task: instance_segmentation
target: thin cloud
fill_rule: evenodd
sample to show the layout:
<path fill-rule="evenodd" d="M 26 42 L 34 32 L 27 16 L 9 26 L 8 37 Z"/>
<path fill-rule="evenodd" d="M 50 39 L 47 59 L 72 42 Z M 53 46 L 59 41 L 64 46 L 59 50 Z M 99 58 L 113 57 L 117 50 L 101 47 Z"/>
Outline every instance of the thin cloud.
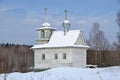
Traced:
<path fill-rule="evenodd" d="M 87 24 L 89 22 L 86 20 L 76 20 L 76 24 Z"/>
<path fill-rule="evenodd" d="M 0 12 L 4 12 L 12 9 L 12 8 L 0 6 Z"/>

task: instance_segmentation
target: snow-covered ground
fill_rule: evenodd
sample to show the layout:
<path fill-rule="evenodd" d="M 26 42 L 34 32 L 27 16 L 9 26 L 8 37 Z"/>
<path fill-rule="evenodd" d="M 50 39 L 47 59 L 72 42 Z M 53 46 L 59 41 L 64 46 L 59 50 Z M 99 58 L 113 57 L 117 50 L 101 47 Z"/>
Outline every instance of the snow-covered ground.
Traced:
<path fill-rule="evenodd" d="M 74 68 L 68 67 L 56 68 L 41 72 L 37 72 L 21 73 L 13 73 L 7 74 L 7 80 L 120 80 L 120 66 L 115 66 L 115 67 L 99 68 L 92 69 L 88 68 Z M 4 80 L 3 78 L 4 74 L 0 74 L 0 80 Z"/>

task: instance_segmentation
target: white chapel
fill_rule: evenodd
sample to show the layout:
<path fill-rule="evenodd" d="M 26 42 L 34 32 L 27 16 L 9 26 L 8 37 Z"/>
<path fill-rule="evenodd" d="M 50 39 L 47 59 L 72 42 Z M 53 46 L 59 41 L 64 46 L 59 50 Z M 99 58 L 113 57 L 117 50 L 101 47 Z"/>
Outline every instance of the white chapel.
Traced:
<path fill-rule="evenodd" d="M 40 28 L 37 28 L 38 36 L 37 44 L 32 47 L 32 48 L 34 51 L 34 60 L 35 58 L 34 65 L 35 63 L 34 68 L 36 69 L 40 69 L 59 67 L 86 67 L 86 52 L 89 47 L 86 43 L 83 37 L 82 32 L 81 30 L 70 30 L 70 26 L 71 26 L 70 22 L 67 18 L 67 10 L 65 10 L 65 19 L 61 25 L 65 29 L 62 31 L 56 31 L 56 29 L 52 27 L 48 21 L 45 21 Z M 47 9 L 45 9 L 46 11 L 47 13 Z"/>

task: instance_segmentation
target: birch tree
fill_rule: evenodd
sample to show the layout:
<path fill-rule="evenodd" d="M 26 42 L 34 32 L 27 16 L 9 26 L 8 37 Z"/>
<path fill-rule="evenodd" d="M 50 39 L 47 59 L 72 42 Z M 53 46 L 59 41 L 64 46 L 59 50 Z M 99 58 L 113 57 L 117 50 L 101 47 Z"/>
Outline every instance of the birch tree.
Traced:
<path fill-rule="evenodd" d="M 118 33 L 117 34 L 117 42 L 115 42 L 116 50 L 118 54 L 117 59 L 117 65 L 120 65 L 120 10 L 117 14 L 117 19 L 116 19 L 119 29 Z"/>
<path fill-rule="evenodd" d="M 91 49 L 95 50 L 95 56 L 94 54 L 95 60 L 94 58 L 95 62 L 94 62 L 97 66 L 98 64 L 98 53 L 103 52 L 101 51 L 108 50 L 110 45 L 109 42 L 105 37 L 104 32 L 100 30 L 100 24 L 98 23 L 94 23 L 90 33 L 89 34 L 89 39 L 87 41 L 88 45 L 92 48 Z M 99 65 L 101 65 L 103 63 L 101 59 L 103 57 L 101 56 L 103 55 L 99 54 Z"/>
<path fill-rule="evenodd" d="M 89 34 L 89 39 L 87 41 L 88 45 L 92 48 L 90 49 L 105 51 L 103 50 L 108 50 L 109 48 L 109 42 L 106 38 L 103 31 L 100 30 L 100 24 L 98 23 L 93 23 L 93 26 L 90 33 Z"/>

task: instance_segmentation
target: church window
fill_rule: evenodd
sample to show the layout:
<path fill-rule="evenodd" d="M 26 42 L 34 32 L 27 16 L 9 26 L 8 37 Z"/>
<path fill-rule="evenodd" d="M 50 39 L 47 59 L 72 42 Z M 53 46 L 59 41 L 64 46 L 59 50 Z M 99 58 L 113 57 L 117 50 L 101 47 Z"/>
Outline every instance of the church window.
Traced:
<path fill-rule="evenodd" d="M 63 53 L 63 59 L 66 59 L 66 53 Z"/>
<path fill-rule="evenodd" d="M 45 38 L 45 32 L 43 31 L 41 31 L 41 38 Z"/>
<path fill-rule="evenodd" d="M 58 59 L 58 54 L 54 54 L 54 59 Z"/>
<path fill-rule="evenodd" d="M 42 54 L 42 60 L 45 60 L 45 54 Z"/>

